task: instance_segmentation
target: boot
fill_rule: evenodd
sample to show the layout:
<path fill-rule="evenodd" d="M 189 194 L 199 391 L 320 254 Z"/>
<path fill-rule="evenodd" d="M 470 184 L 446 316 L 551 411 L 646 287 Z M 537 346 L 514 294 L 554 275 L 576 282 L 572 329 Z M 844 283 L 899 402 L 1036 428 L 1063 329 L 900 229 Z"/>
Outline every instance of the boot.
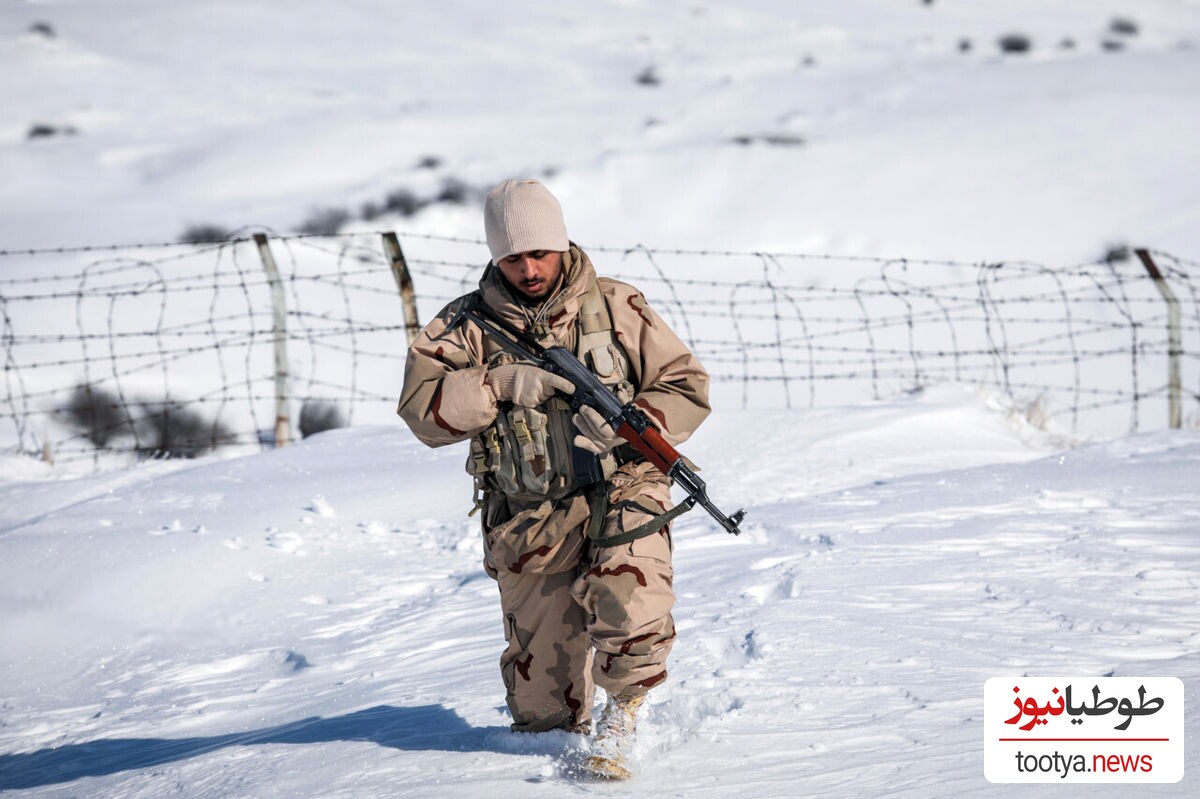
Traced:
<path fill-rule="evenodd" d="M 597 732 L 592 744 L 592 752 L 584 764 L 585 770 L 595 777 L 603 779 L 620 780 L 628 779 L 631 775 L 628 761 L 631 753 L 636 731 L 636 715 L 645 698 L 645 694 L 633 696 L 610 695 L 597 725 Z"/>

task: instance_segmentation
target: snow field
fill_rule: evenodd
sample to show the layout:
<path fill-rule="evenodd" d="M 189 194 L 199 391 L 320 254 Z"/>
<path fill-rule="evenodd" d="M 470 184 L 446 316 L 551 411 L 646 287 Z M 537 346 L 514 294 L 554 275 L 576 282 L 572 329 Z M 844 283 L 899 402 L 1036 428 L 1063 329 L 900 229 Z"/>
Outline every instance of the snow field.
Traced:
<path fill-rule="evenodd" d="M 728 412 L 687 446 L 722 505 L 750 507 L 743 536 L 729 537 L 698 513 L 682 516 L 675 529 L 678 639 L 668 685 L 652 694 L 639 743 L 637 788 L 671 796 L 920 795 L 982 791 L 981 697 L 984 680 L 999 674 L 1175 675 L 1192 685 L 1200 659 L 1200 547 L 1191 539 L 1200 511 L 1192 486 L 1200 442 L 1191 432 L 1159 433 L 1063 451 L 1035 441 L 984 396 L 949 388 L 889 402 L 775 416 Z M 21 688 L 4 701 L 0 744 L 0 784 L 48 797 L 73 789 L 97 796 L 482 795 L 517 789 L 534 796 L 621 790 L 571 781 L 568 766 L 584 741 L 564 733 L 533 737 L 509 733 L 497 663 L 503 645 L 495 586 L 482 574 L 476 521 L 468 518 L 461 448 L 426 451 L 401 428 L 366 427 L 324 434 L 295 447 L 237 459 L 147 465 L 113 477 L 5 483 L 5 497 L 38 495 L 36 504 L 5 503 L 0 533 L 5 683 Z M 763 475 L 744 469 L 759 440 L 785 480 L 763 493 Z M 721 458 L 731 439 L 746 442 L 736 458 Z M 942 435 L 931 436 L 927 419 L 942 418 Z M 1177 796 L 1184 785 L 1147 789 Z M 910 451 L 907 467 L 887 452 Z"/>
<path fill-rule="evenodd" d="M 651 697 L 640 745 L 640 776 L 628 787 L 577 783 L 564 773 L 581 740 L 562 733 L 531 737 L 508 733 L 497 663 L 502 641 L 495 588 L 483 573 L 461 449 L 426 451 L 383 408 L 362 427 L 323 435 L 286 450 L 107 471 L 0 456 L 0 790 L 31 797 L 475 797 L 651 794 L 686 797 L 1083 795 L 1079 786 L 993 787 L 982 778 L 982 684 L 995 674 L 1178 675 L 1195 697 L 1200 666 L 1197 434 L 1191 429 L 1088 442 L 1037 428 L 999 399 L 954 386 L 872 402 L 864 391 L 817 410 L 781 410 L 779 401 L 742 412 L 733 392 L 687 447 L 722 508 L 749 507 L 745 534 L 733 540 L 694 512 L 675 527 L 679 638 L 668 683 Z M 1096 259 L 1111 244 L 1149 245 L 1193 260 L 1200 249 L 1195 148 L 1200 9 L 1195 0 L 1150 0 L 1104 9 L 1089 0 L 976 2 L 669 2 L 507 3 L 501 16 L 471 0 L 437 4 L 273 2 L 198 4 L 56 0 L 0 6 L 0 249 L 175 240 L 187 224 L 262 225 L 287 233 L 317 208 L 357 208 L 402 187 L 429 197 L 450 177 L 477 189 L 515 175 L 543 175 L 564 204 L 572 237 L 587 247 L 650 247 L 1066 264 Z M 479 238 L 479 204 L 436 203 L 410 219 L 387 215 L 352 228 Z M 1116 54 L 1101 45 L 1114 13 L 1134 15 L 1142 29 Z M 1194 796 L 1198 757 L 1190 745 L 1182 784 L 1139 787 L 1139 795 Z M 1026 57 L 999 56 L 994 39 L 1007 32 L 1029 33 L 1035 47 Z M 39 259 L 3 256 L 5 275 L 39 275 Z M 72 320 L 73 308 L 10 307 L 9 312 Z M 73 134 L 28 138 L 37 122 L 73 128 Z M 1195 701 L 1188 704 L 1187 740 L 1200 736 Z M 726 279 L 761 265 L 716 264 Z M 650 66 L 661 80 L 651 88 L 633 80 Z M 53 24 L 53 38 L 30 31 L 39 19 Z"/>

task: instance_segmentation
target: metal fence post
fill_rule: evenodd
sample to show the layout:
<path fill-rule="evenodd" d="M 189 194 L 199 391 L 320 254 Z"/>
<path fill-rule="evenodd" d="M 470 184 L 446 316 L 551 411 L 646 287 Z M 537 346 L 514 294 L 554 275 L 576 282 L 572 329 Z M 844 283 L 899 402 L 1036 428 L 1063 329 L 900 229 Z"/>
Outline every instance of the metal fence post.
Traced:
<path fill-rule="evenodd" d="M 1182 355 L 1181 314 L 1178 300 L 1153 260 L 1148 250 L 1143 248 L 1135 250 L 1136 255 L 1153 280 L 1158 290 L 1166 302 L 1168 309 L 1168 375 L 1169 427 L 1174 428 L 1182 428 L 1182 407 L 1181 370 L 1180 363 Z"/>
<path fill-rule="evenodd" d="M 384 251 L 389 260 L 393 274 L 401 295 L 407 340 L 408 344 L 412 344 L 420 330 L 417 314 L 414 286 L 408 269 L 406 260 L 395 232 L 387 232 L 382 234 Z"/>
<path fill-rule="evenodd" d="M 290 428 L 288 404 L 289 388 L 289 377 L 288 370 L 285 296 L 281 280 L 265 234 L 257 233 L 254 237 L 269 283 L 272 297 L 275 375 L 275 418 L 274 447 L 286 446 L 290 439 Z"/>

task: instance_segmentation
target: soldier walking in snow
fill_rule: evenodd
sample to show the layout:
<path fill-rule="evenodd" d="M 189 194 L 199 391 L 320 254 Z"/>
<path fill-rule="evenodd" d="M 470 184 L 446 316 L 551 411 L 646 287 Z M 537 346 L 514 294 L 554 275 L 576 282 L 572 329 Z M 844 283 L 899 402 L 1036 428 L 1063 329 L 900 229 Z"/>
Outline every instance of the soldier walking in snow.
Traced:
<path fill-rule="evenodd" d="M 421 441 L 433 447 L 471 439 L 467 469 L 475 479 L 476 509 L 482 513 L 485 570 L 498 582 L 506 643 L 500 664 L 514 731 L 566 730 L 589 733 L 595 685 L 608 692 L 587 767 L 599 775 L 623 779 L 637 712 L 647 692 L 667 679 L 666 661 L 674 639 L 670 483 L 665 475 L 626 444 L 592 407 L 573 414 L 566 396 L 575 389 L 569 381 L 517 358 L 478 325 L 453 323 L 467 295 L 450 303 L 422 331 L 409 349 L 398 413 Z M 568 239 L 560 204 L 538 180 L 509 180 L 492 189 L 485 201 L 485 231 L 491 258 L 474 296 L 494 314 L 543 344 L 567 347 L 623 402 L 634 402 L 671 445 L 685 441 L 709 413 L 707 374 L 694 356 L 633 286 L 597 276 L 587 254 Z"/>

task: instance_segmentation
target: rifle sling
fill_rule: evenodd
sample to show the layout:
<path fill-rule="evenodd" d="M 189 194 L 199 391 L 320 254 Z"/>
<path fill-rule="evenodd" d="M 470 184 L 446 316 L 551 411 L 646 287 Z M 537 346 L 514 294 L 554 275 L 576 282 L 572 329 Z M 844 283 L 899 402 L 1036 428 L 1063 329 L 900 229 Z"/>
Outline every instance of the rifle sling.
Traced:
<path fill-rule="evenodd" d="M 600 536 L 603 522 L 608 510 L 607 490 L 602 482 L 593 495 L 591 505 L 592 511 L 587 530 L 587 537 L 594 547 L 607 547 L 623 545 L 657 532 L 676 518 L 691 509 L 692 503 L 685 502 L 631 530 L 605 537 Z"/>

